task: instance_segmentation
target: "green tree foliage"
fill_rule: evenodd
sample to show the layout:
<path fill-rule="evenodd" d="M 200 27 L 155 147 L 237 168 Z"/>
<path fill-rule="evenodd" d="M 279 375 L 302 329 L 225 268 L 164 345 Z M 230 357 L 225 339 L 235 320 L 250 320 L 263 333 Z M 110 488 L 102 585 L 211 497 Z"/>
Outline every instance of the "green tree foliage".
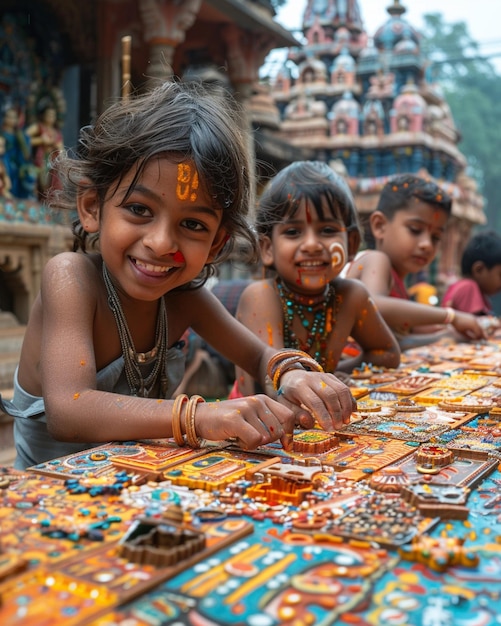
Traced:
<path fill-rule="evenodd" d="M 453 118 L 462 138 L 458 147 L 468 160 L 468 173 L 477 181 L 480 191 L 486 199 L 485 210 L 489 226 L 501 232 L 501 160 L 499 152 L 501 145 L 501 125 L 499 121 L 499 103 L 501 99 L 501 79 L 492 63 L 481 55 L 478 43 L 472 39 L 464 22 L 446 24 L 440 14 L 427 14 L 425 18 L 425 26 L 423 33 L 422 49 L 425 56 L 433 61 L 431 68 L 434 78 L 443 88 L 443 94 L 451 109 Z"/>

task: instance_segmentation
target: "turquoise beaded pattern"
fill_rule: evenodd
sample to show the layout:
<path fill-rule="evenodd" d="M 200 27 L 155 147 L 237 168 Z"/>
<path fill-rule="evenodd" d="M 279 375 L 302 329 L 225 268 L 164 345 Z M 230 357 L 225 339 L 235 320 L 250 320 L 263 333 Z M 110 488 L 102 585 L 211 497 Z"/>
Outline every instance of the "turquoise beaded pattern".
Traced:
<path fill-rule="evenodd" d="M 301 296 L 290 291 L 284 286 L 281 280 L 276 278 L 276 288 L 281 301 L 283 314 L 283 324 L 284 346 L 301 350 L 309 354 L 326 369 L 326 360 L 327 339 L 332 329 L 335 318 L 336 293 L 334 287 L 329 284 L 320 298 L 308 298 L 308 296 Z M 293 330 L 293 322 L 296 315 L 307 332 L 306 341 L 301 340 Z M 307 316 L 313 316 L 310 321 Z"/>

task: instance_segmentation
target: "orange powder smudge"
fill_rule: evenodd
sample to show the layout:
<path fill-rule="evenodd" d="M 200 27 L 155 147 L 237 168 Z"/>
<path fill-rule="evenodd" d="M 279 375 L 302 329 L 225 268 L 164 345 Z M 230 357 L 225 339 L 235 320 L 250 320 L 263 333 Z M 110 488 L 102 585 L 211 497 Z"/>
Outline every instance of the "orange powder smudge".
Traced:
<path fill-rule="evenodd" d="M 84 366 L 86 365 L 86 361 L 85 360 L 81 360 L 80 362 L 80 366 Z"/>
<path fill-rule="evenodd" d="M 267 323 L 268 342 L 268 345 L 273 346 L 273 333 L 272 329 L 271 324 Z"/>
<path fill-rule="evenodd" d="M 73 399 L 76 400 L 80 397 L 80 393 L 76 392 L 78 393 L 76 393 L 73 395 Z"/>

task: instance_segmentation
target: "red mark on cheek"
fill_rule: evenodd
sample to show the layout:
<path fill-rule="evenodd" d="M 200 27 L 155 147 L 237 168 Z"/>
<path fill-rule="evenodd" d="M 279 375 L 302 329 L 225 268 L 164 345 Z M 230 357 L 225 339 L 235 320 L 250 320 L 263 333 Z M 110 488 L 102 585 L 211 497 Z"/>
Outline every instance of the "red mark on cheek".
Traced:
<path fill-rule="evenodd" d="M 175 262 L 184 263 L 185 261 L 184 255 L 183 255 L 181 251 L 176 251 L 173 255 L 173 259 Z"/>

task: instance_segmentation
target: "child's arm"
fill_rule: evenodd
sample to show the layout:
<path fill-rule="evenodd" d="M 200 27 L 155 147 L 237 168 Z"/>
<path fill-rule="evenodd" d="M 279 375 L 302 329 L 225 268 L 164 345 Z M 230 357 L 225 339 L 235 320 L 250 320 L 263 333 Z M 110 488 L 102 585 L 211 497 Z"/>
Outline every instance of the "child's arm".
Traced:
<path fill-rule="evenodd" d="M 391 285 L 391 266 L 388 256 L 378 251 L 370 251 L 364 255 L 361 263 L 358 267 L 358 278 L 364 283 L 373 297 L 375 303 L 383 318 L 393 331 L 419 332 L 417 327 L 421 326 L 434 325 L 440 326 L 439 330 L 442 335 L 447 332 L 446 324 L 450 324 L 457 332 L 471 339 L 480 339 L 486 337 L 485 332 L 479 323 L 477 318 L 470 314 L 457 312 L 452 320 L 448 309 L 419 303 L 389 296 Z M 433 340 L 428 333 L 429 341 Z"/>
<path fill-rule="evenodd" d="M 280 380 L 280 394 L 270 388 L 267 372 L 268 361 L 278 350 L 269 347 L 257 336 L 231 315 L 213 294 L 204 289 L 196 293 L 198 304 L 192 308 L 195 316 L 190 323 L 193 329 L 218 351 L 260 383 L 267 393 L 293 409 L 298 420 L 305 424 L 310 423 L 312 414 L 324 429 L 331 430 L 341 426 L 354 409 L 354 402 L 348 388 L 333 375 L 310 372 L 299 369 L 288 372 Z M 271 320 L 271 332 L 275 334 L 274 322 L 276 311 L 269 311 L 267 318 Z M 261 294 L 260 307 L 268 308 L 263 303 L 267 290 L 262 290 Z"/>
<path fill-rule="evenodd" d="M 356 357 L 341 360 L 337 366 L 338 371 L 350 372 L 363 362 L 389 368 L 397 368 L 400 362 L 400 350 L 397 340 L 376 307 L 373 300 L 365 286 L 358 281 L 346 279 L 337 281 L 337 289 L 342 299 L 337 317 L 337 324 L 341 326 L 343 316 L 353 314 L 353 326 L 350 333 L 362 350 L 361 354 Z"/>
<path fill-rule="evenodd" d="M 267 345 L 279 350 L 284 348 L 282 325 L 282 313 L 273 283 L 268 280 L 261 280 L 249 284 L 241 294 L 236 314 L 237 319 Z M 244 395 L 253 395 L 255 386 L 255 379 L 243 369 L 236 366 L 236 376 L 240 392 Z"/>
<path fill-rule="evenodd" d="M 173 435 L 172 424 L 174 401 L 133 397 L 96 389 L 96 371 L 104 348 L 108 347 L 106 364 L 120 355 L 120 348 L 110 357 L 109 345 L 117 341 L 104 290 L 96 288 L 100 280 L 100 273 L 89 258 L 79 254 L 69 253 L 52 258 L 45 267 L 42 280 L 41 347 L 39 356 L 41 387 L 45 403 L 48 430 L 54 438 L 62 441 L 95 443 L 113 440 L 127 440 L 169 437 Z M 279 439 L 286 445 L 290 440 L 296 419 L 313 414 L 324 427 L 333 429 L 349 418 L 353 406 L 349 389 L 332 376 L 297 370 L 284 374 L 281 381 L 282 392 L 279 403 L 265 394 L 231 401 L 195 405 L 195 425 L 197 436 L 217 440 L 233 437 L 248 449 Z M 183 292 L 169 309 L 169 328 L 180 329 L 179 318 L 197 330 L 197 320 L 206 320 L 198 326 L 202 330 L 213 329 L 206 339 L 213 339 L 214 347 L 232 359 L 249 369 L 264 385 L 268 360 L 274 352 L 238 323 L 212 294 L 203 289 L 195 292 Z M 23 379 L 23 371 L 30 368 L 20 363 L 20 382 L 28 392 L 36 394 L 38 390 Z M 172 339 L 183 334 L 174 330 Z M 185 420 L 180 421 L 184 433 Z"/>
<path fill-rule="evenodd" d="M 99 291 L 100 273 L 85 255 L 70 253 L 56 256 L 48 262 L 43 272 L 41 301 L 44 307 L 37 316 L 41 321 L 41 347 L 37 354 L 24 350 L 25 363 L 20 363 L 20 383 L 27 391 L 44 397 L 48 430 L 54 438 L 61 441 L 95 443 L 116 440 L 128 440 L 173 437 L 173 400 L 141 398 L 98 390 L 96 386 L 96 363 L 103 345 L 116 343 L 113 316 L 110 321 L 106 294 Z M 286 446 L 294 429 L 295 415 L 290 408 L 262 394 L 251 399 L 194 405 L 196 436 L 218 440 L 233 437 L 248 449 L 280 439 Z M 41 388 L 37 390 L 31 365 L 39 363 Z M 107 363 L 120 355 L 120 347 L 117 343 L 117 353 L 107 353 Z M 182 412 L 181 428 L 183 435 L 186 430 L 185 405 Z M 184 317 L 189 320 L 189 313 L 183 311 Z"/>

